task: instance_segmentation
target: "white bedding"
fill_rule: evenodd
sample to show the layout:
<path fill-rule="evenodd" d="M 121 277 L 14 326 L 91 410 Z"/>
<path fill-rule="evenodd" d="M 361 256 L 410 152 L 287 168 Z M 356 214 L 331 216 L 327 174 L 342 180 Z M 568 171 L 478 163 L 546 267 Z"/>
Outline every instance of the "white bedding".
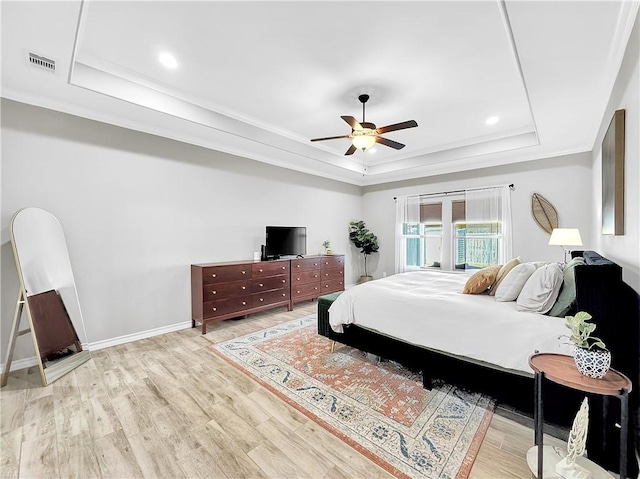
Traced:
<path fill-rule="evenodd" d="M 568 331 L 564 324 L 564 319 L 532 313 L 516 311 L 516 302 L 496 302 L 494 297 L 485 294 L 473 295 L 460 293 L 469 275 L 434 271 L 419 271 L 394 275 L 355 286 L 345 291 L 334 301 L 329 310 L 330 324 L 334 331 L 343 332 L 342 326 L 351 323 L 374 330 L 407 342 L 493 364 L 508 369 L 531 373 L 527 358 L 536 351 L 572 354 L 565 337 Z"/>

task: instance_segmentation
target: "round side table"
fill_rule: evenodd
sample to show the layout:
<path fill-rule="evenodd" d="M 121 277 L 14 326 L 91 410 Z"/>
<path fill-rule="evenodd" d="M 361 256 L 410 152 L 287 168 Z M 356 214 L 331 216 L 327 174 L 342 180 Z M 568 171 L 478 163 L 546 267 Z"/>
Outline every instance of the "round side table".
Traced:
<path fill-rule="evenodd" d="M 628 395 L 632 388 L 632 383 L 625 375 L 611 368 L 602 379 L 594 379 L 581 374 L 577 369 L 572 356 L 549 353 L 538 353 L 529 357 L 529 365 L 535 373 L 534 393 L 535 397 L 534 412 L 535 434 L 535 444 L 537 448 L 537 478 L 542 479 L 544 450 L 543 443 L 543 378 L 567 387 L 589 393 L 605 396 L 617 396 L 621 402 L 620 461 L 620 478 L 626 478 L 627 441 L 628 429 Z"/>

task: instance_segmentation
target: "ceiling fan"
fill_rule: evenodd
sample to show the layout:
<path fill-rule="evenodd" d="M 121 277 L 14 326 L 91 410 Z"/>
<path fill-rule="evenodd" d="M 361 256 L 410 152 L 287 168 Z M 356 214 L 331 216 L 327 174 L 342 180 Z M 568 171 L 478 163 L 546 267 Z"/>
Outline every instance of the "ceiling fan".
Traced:
<path fill-rule="evenodd" d="M 311 139 L 312 142 L 336 139 L 349 138 L 352 140 L 352 144 L 344 155 L 351 155 L 358 149 L 366 150 L 377 143 L 399 150 L 406 146 L 401 143 L 381 137 L 380 135 L 388 132 L 417 127 L 418 125 L 416 121 L 412 120 L 377 128 L 375 124 L 365 121 L 365 104 L 370 98 L 368 94 L 361 94 L 358 98 L 362 105 L 363 111 L 362 116 L 364 121 L 358 122 L 353 116 L 341 116 L 341 118 L 351 126 L 352 130 L 351 135 L 345 135 L 328 137 Z"/>

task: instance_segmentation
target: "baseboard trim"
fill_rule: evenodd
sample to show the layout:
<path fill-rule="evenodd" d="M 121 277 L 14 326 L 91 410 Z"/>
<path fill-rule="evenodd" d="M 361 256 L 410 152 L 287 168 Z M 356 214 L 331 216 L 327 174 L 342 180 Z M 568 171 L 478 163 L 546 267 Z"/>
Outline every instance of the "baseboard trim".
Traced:
<path fill-rule="evenodd" d="M 117 337 L 99 341 L 83 344 L 83 348 L 94 351 L 135 341 L 185 329 L 191 328 L 191 321 L 186 321 L 171 325 Z M 12 361 L 10 371 L 15 371 L 39 365 L 38 364 L 37 357 L 32 355 L 32 357 L 20 359 Z M 3 362 L 0 366 L 0 370 L 5 371 L 5 365 Z"/>
<path fill-rule="evenodd" d="M 185 329 L 191 328 L 191 321 L 186 321 L 171 325 L 131 334 L 100 341 L 92 342 L 88 344 L 88 349 L 91 351 L 95 351 L 109 347 L 115 346 L 139 340 Z"/>

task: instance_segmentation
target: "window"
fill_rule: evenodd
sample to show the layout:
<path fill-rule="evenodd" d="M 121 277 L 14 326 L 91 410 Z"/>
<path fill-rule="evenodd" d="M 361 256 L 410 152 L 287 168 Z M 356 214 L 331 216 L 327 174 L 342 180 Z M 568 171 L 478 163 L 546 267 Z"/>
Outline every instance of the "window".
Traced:
<path fill-rule="evenodd" d="M 396 213 L 396 272 L 426 268 L 439 268 L 445 270 L 479 269 L 490 265 L 505 262 L 511 255 L 510 230 L 510 200 L 508 187 L 504 186 L 433 195 L 415 196 L 398 198 Z"/>
<path fill-rule="evenodd" d="M 429 267 L 441 268 L 442 223 L 403 223 L 403 234 L 405 238 L 406 258 L 406 263 L 407 269 Z"/>
<path fill-rule="evenodd" d="M 499 262 L 499 247 L 501 235 L 500 223 L 455 223 L 453 226 L 454 230 L 453 235 L 454 241 L 455 269 L 479 269 Z"/>

